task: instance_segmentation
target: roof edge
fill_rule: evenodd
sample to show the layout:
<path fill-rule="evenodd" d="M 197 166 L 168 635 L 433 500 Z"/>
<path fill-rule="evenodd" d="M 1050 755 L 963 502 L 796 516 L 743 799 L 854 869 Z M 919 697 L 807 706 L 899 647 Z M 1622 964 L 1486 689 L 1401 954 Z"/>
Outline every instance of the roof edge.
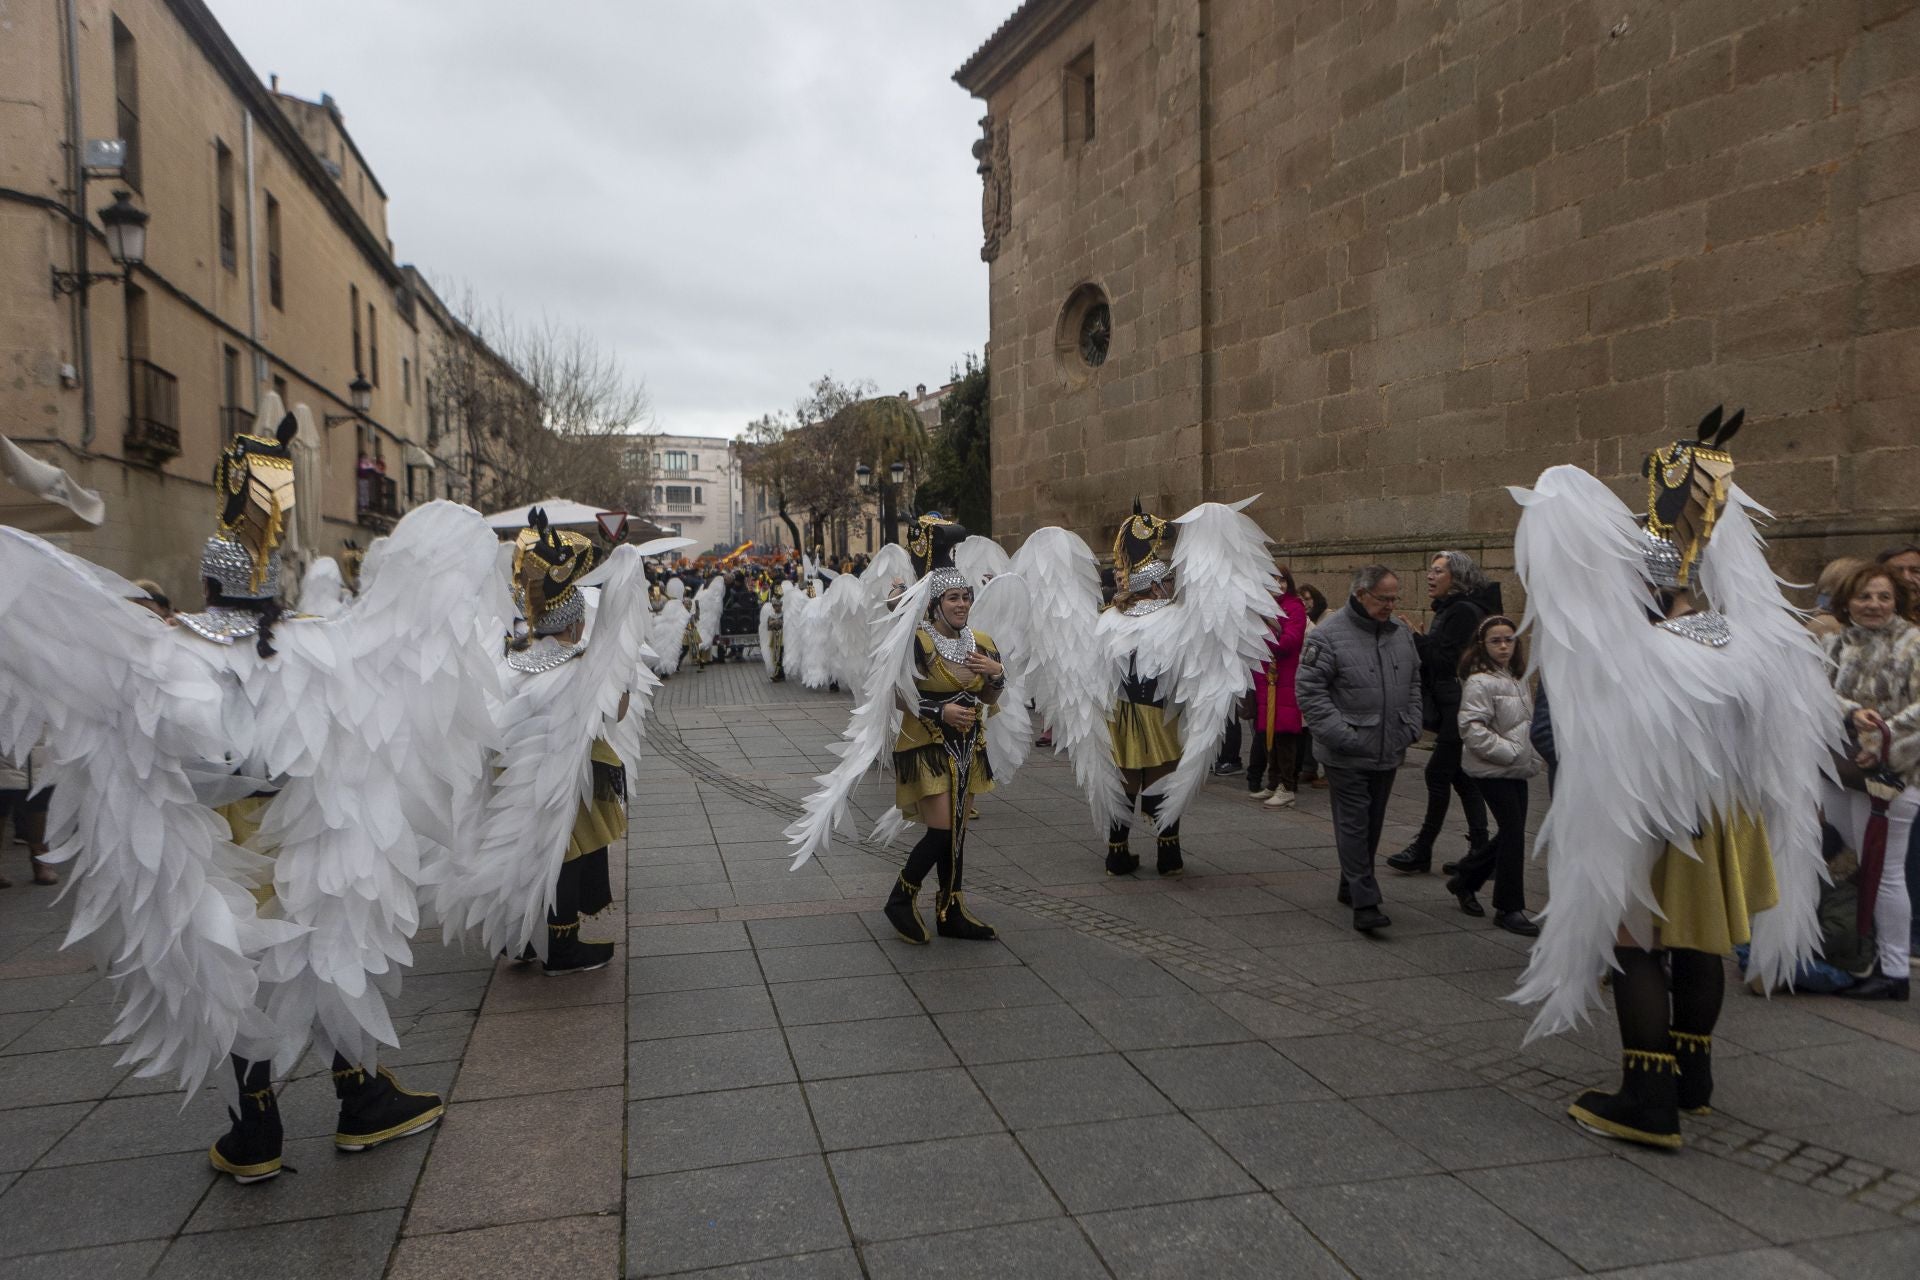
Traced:
<path fill-rule="evenodd" d="M 1095 0 L 1025 0 L 953 74 L 952 79 L 975 97 L 985 98 L 1029 60 L 1031 56 L 1092 5 Z"/>

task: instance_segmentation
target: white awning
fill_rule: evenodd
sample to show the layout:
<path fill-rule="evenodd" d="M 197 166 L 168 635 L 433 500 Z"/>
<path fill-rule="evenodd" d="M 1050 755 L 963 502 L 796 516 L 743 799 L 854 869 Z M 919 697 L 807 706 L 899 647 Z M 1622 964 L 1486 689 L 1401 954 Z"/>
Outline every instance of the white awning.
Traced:
<path fill-rule="evenodd" d="M 36 533 L 77 531 L 99 525 L 105 520 L 106 508 L 98 493 L 80 486 L 69 474 L 56 465 L 36 458 L 0 435 L 0 523 Z"/>
<path fill-rule="evenodd" d="M 535 507 L 542 509 L 551 525 L 560 528 L 588 526 L 597 527 L 596 519 L 603 509 L 563 498 L 550 498 L 505 511 L 486 515 L 487 524 L 497 530 L 517 530 L 526 526 L 528 513 Z"/>

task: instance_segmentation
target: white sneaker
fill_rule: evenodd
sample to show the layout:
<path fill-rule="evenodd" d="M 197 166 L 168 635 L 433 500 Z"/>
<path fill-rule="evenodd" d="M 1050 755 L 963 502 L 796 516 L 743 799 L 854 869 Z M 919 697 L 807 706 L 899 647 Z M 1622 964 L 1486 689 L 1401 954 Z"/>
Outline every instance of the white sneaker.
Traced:
<path fill-rule="evenodd" d="M 1256 791 L 1250 793 L 1250 799 L 1258 801 L 1262 801 L 1274 794 L 1270 788 Z"/>
<path fill-rule="evenodd" d="M 1293 791 L 1282 788 L 1274 791 L 1269 798 L 1265 799 L 1264 806 L 1279 808 L 1289 807 L 1295 804 L 1296 796 Z"/>

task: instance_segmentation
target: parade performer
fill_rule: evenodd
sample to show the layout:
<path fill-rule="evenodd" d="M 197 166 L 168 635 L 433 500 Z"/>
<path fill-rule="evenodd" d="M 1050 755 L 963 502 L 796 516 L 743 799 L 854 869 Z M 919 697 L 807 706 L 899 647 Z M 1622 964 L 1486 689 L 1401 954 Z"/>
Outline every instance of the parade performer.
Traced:
<path fill-rule="evenodd" d="M 759 643 L 762 658 L 772 684 L 785 681 L 784 658 L 784 616 L 785 596 L 792 589 L 792 584 L 782 582 L 776 590 L 770 591 L 766 600 L 761 604 L 759 618 Z"/>
<path fill-rule="evenodd" d="M 907 546 L 916 580 L 900 594 L 871 648 L 872 666 L 863 682 L 866 690 L 846 731 L 841 763 L 805 802 L 805 814 L 785 832 L 797 848 L 796 867 L 824 847 L 844 813 L 853 787 L 891 746 L 896 805 L 882 825 L 891 830 L 901 820 L 922 822 L 928 829 L 910 853 L 885 906 L 886 917 L 904 941 L 921 945 L 932 940 L 918 909 L 918 894 L 929 871 L 936 873 L 935 928 L 940 937 L 990 941 L 996 933 L 967 908 L 963 889 L 967 799 L 994 788 L 994 771 L 987 754 L 987 725 L 1009 688 L 1009 672 L 994 637 L 972 625 L 974 592 L 951 558 L 967 530 L 936 515 L 927 515 L 914 522 Z"/>
<path fill-rule="evenodd" d="M 660 593 L 648 631 L 647 643 L 654 656 L 650 661 L 651 668 L 662 677 L 671 676 L 678 671 L 685 654 L 685 638 L 689 631 L 690 615 L 684 601 L 685 585 L 677 575 L 666 579 L 664 588 L 656 588 Z"/>
<path fill-rule="evenodd" d="M 1136 508 L 1122 523 L 1113 545 L 1114 572 L 1121 589 L 1099 617 L 1098 638 L 1111 672 L 1100 703 L 1107 723 L 1108 760 L 1084 759 L 1098 739 L 1080 729 L 1062 747 L 1073 751 L 1097 819 L 1106 821 L 1108 875 L 1131 875 L 1141 864 L 1128 845 L 1135 803 L 1156 828 L 1157 874 L 1170 877 L 1185 873 L 1179 819 L 1215 758 L 1230 710 L 1243 693 L 1251 671 L 1266 658 L 1268 626 L 1278 612 L 1276 575 L 1264 532 L 1242 512 L 1249 499 L 1232 506 L 1206 502 L 1170 522 Z M 1125 801 L 1115 813 L 1108 799 L 1116 788 L 1109 770 L 1116 770 Z M 1088 780 L 1096 773 L 1107 774 L 1097 785 Z"/>
<path fill-rule="evenodd" d="M 693 544 L 681 537 L 615 548 L 603 565 L 586 537 L 551 528 L 537 507 L 515 541 L 511 576 L 514 601 L 527 625 L 505 653 L 507 698 L 501 716 L 500 766 L 478 842 L 452 854 L 447 873 L 436 877 L 436 905 L 451 935 L 478 927 L 488 950 L 528 961 L 538 958 L 547 976 L 565 976 L 605 967 L 616 944 L 581 939 L 581 917 L 598 914 L 612 903 L 607 848 L 625 832 L 624 761 L 637 758 L 642 722 L 659 679 L 651 672 L 643 557 Z M 598 585 L 598 603 L 589 603 L 588 590 Z"/>
<path fill-rule="evenodd" d="M 442 501 L 410 512 L 392 531 L 355 607 L 333 622 L 282 611 L 279 544 L 295 500 L 290 443 L 305 407 L 279 421 L 279 397 L 268 396 L 257 433 L 238 436 L 220 458 L 214 481 L 223 507 L 201 561 L 208 607 L 157 629 L 123 583 L 21 531 L 0 528 L 0 752 L 14 752 L 47 731 L 55 788 L 50 817 L 56 860 L 71 862 L 75 909 L 68 943 L 87 942 L 114 978 L 121 1004 L 112 1033 L 142 1077 L 174 1073 L 190 1093 L 214 1072 L 234 1123 L 209 1152 L 215 1169 L 249 1183 L 280 1172 L 282 1133 L 272 1078 L 291 1069 L 313 1039 L 333 1061 L 338 1148 L 355 1152 L 432 1127 L 444 1111 L 438 1096 L 405 1090 L 378 1061 L 379 1047 L 398 1043 L 386 1003 L 410 958 L 423 865 L 458 840 L 457 813 L 473 805 L 492 735 L 493 664 L 483 637 L 500 633 L 505 594 L 491 590 L 496 541 L 477 512 Z"/>
<path fill-rule="evenodd" d="M 1723 956 L 1751 939 L 1749 972 L 1768 987 L 1784 983 L 1818 944 L 1817 898 L 1822 865 L 1818 812 L 1822 780 L 1842 736 L 1816 643 L 1781 594 L 1751 517 L 1766 514 L 1731 479 L 1733 460 L 1724 448 L 1743 420 L 1714 409 L 1692 437 L 1661 448 L 1645 459 L 1649 508 L 1642 524 L 1601 480 L 1573 466 L 1550 467 L 1531 490 L 1512 490 L 1521 508 L 1515 564 L 1526 587 L 1536 669 L 1552 692 L 1553 731 L 1560 769 L 1535 851 L 1548 859 L 1550 898 L 1515 1000 L 1542 1005 L 1528 1039 L 1584 1022 L 1609 970 L 1623 1049 L 1622 1084 L 1614 1093 L 1586 1092 L 1569 1110 L 1590 1131 L 1659 1148 L 1681 1146 L 1680 1112 L 1706 1113 L 1712 1094 L 1711 1040 L 1724 992 Z"/>

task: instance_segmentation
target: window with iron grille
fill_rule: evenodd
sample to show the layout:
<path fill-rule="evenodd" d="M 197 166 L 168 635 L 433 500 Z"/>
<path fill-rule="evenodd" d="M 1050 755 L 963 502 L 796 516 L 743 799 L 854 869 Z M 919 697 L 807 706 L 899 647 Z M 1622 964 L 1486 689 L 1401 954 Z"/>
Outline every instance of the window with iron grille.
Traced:
<path fill-rule="evenodd" d="M 123 175 L 127 183 L 136 189 L 141 188 L 141 162 L 139 100 L 135 39 L 116 15 L 112 21 L 116 115 L 116 130 L 125 145 Z"/>
<path fill-rule="evenodd" d="M 223 142 L 216 139 L 216 176 L 218 207 L 218 235 L 221 264 L 230 271 L 237 271 L 237 235 L 234 193 L 234 164 L 232 150 Z"/>
<path fill-rule="evenodd" d="M 269 301 L 274 308 L 284 310 L 284 301 L 281 248 L 281 218 L 280 203 L 269 193 L 266 198 L 267 269 Z"/>
<path fill-rule="evenodd" d="M 353 367 L 356 374 L 364 374 L 362 354 L 362 340 L 359 292 L 357 286 L 350 284 L 350 316 L 352 344 Z"/>
<path fill-rule="evenodd" d="M 369 302 L 367 308 L 368 358 L 368 368 L 366 376 L 371 384 L 377 388 L 380 384 L 380 368 L 377 314 L 373 303 Z"/>

